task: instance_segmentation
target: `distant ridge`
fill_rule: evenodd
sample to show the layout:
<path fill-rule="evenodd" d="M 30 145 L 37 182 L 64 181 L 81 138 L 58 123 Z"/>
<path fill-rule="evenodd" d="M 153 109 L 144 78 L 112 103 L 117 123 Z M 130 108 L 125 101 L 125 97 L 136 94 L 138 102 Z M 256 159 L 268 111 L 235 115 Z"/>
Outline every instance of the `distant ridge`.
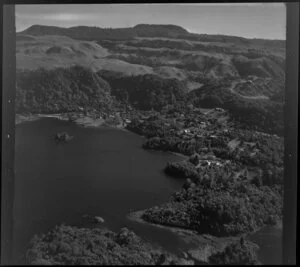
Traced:
<path fill-rule="evenodd" d="M 179 26 L 173 25 L 158 25 L 140 24 L 133 27 L 127 28 L 105 28 L 85 26 L 78 26 L 66 28 L 53 26 L 38 25 L 34 25 L 19 33 L 24 34 L 37 36 L 42 35 L 61 35 L 68 36 L 75 39 L 91 40 L 95 40 L 97 41 L 105 39 L 117 40 L 118 39 L 131 39 L 135 37 L 169 37 L 171 38 L 189 35 L 189 32 L 183 28 Z"/>
<path fill-rule="evenodd" d="M 133 29 L 137 34 L 138 36 L 143 37 L 147 37 L 151 35 L 159 37 L 165 37 L 163 36 L 174 37 L 185 36 L 190 34 L 187 30 L 179 26 L 175 25 L 168 24 L 164 25 L 158 24 L 139 24 L 135 26 L 134 25 Z"/>
<path fill-rule="evenodd" d="M 33 25 L 23 31 L 16 33 L 19 34 L 23 34 L 36 36 L 43 35 L 61 35 L 68 36 L 74 39 L 89 40 L 89 41 L 96 40 L 94 41 L 105 40 L 125 40 L 132 39 L 136 37 L 159 37 L 172 38 L 187 39 L 206 42 L 224 42 L 252 44 L 277 46 L 284 47 L 285 45 L 285 40 L 274 40 L 254 38 L 253 39 L 235 36 L 231 36 L 216 34 L 213 35 L 209 34 L 201 34 L 191 33 L 182 27 L 180 26 L 169 24 L 139 24 L 133 27 L 121 28 L 102 28 L 93 26 L 77 26 L 66 28 L 53 26 L 39 25 Z"/>
<path fill-rule="evenodd" d="M 36 36 L 45 35 L 62 35 L 70 37 L 74 39 L 78 39 L 91 41 L 93 40 L 97 41 L 105 39 L 117 40 L 120 39 L 131 39 L 136 36 L 135 32 L 131 28 L 109 29 L 105 29 L 97 27 L 83 26 L 78 26 L 67 28 L 53 26 L 37 25 L 33 25 L 20 33 L 25 34 Z"/>

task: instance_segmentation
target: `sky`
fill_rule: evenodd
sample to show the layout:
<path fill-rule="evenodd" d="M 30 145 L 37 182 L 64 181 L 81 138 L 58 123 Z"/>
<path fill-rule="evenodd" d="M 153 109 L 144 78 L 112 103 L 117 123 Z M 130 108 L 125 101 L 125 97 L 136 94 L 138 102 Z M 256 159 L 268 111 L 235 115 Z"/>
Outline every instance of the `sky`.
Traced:
<path fill-rule="evenodd" d="M 176 4 L 78 4 L 32 5 L 16 5 L 16 30 L 21 31 L 35 24 L 56 26 L 63 27 L 69 27 L 82 25 L 87 26 L 95 26 L 105 28 L 113 28 L 130 27 L 139 24 L 172 24 L 180 26 L 194 33 L 234 35 L 249 38 L 280 39 L 286 39 L 286 11 L 284 3 L 259 3 L 255 4 L 251 3 L 207 4 Z"/>

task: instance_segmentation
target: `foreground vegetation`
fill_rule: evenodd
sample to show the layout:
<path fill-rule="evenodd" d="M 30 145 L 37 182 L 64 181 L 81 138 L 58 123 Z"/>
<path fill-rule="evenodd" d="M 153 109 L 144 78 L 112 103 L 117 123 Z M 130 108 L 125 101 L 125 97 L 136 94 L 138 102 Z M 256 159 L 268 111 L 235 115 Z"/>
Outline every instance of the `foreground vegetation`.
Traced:
<path fill-rule="evenodd" d="M 226 265 L 230 264 L 235 265 L 259 265 L 260 263 L 257 259 L 254 249 L 251 243 L 246 241 L 246 242 L 242 239 L 240 240 L 242 241 L 231 244 L 228 246 L 222 251 L 210 256 L 209 259 L 209 263 L 215 265 Z"/>
<path fill-rule="evenodd" d="M 281 219 L 282 213 L 282 195 L 278 186 L 271 187 L 265 186 L 260 187 L 244 182 L 235 182 L 234 179 L 226 179 L 218 178 L 213 181 L 210 178 L 203 182 L 195 183 L 188 181 L 182 191 L 175 193 L 168 202 L 158 207 L 148 209 L 143 216 L 144 219 L 150 222 L 196 230 L 199 234 L 209 234 L 217 236 L 228 236 L 251 232 L 258 229 L 264 225 L 274 225 Z"/>
<path fill-rule="evenodd" d="M 61 225 L 51 229 L 48 233 L 34 236 L 31 240 L 26 255 L 27 264 L 38 265 L 129 265 L 194 265 L 195 261 L 189 258 L 186 253 L 180 256 L 175 255 L 165 251 L 161 248 L 155 248 L 144 241 L 133 232 L 123 227 L 118 234 L 103 228 L 80 228 L 72 226 Z M 206 253 L 208 258 L 207 263 L 214 264 L 239 264 L 239 263 L 251 265 L 258 263 L 255 253 L 255 248 L 254 244 L 248 241 L 246 242 L 242 241 L 228 243 L 222 250 L 216 250 Z"/>
<path fill-rule="evenodd" d="M 137 236 L 131 231 L 126 228 L 122 228 L 119 233 L 115 233 L 106 229 L 100 229 L 96 228 L 92 229 L 67 226 L 62 225 L 56 227 L 46 234 L 39 236 L 35 236 L 31 241 L 30 248 L 28 249 L 26 257 L 29 264 L 40 265 L 55 265 L 59 264 L 76 265 L 134 265 L 141 264 L 145 265 L 166 264 L 184 264 L 188 263 L 183 259 L 181 260 L 177 257 L 154 249 L 151 245 L 146 243 Z"/>

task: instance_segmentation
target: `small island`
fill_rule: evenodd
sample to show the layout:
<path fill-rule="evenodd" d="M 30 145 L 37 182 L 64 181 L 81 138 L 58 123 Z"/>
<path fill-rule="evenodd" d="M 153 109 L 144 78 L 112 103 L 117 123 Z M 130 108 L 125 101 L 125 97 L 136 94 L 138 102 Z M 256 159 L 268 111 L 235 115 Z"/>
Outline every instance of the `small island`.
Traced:
<path fill-rule="evenodd" d="M 66 143 L 73 139 L 73 136 L 70 136 L 67 132 L 63 132 L 61 133 L 57 133 L 54 138 L 54 139 L 56 142 L 57 143 L 62 143 L 60 142 Z"/>

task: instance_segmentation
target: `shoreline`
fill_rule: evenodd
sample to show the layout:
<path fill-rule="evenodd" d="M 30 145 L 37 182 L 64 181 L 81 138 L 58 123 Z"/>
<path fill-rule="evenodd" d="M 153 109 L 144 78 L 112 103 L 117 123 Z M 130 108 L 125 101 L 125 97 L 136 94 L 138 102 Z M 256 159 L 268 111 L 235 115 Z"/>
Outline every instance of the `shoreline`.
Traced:
<path fill-rule="evenodd" d="M 58 113 L 54 114 L 33 114 L 29 115 L 17 114 L 16 113 L 15 124 L 18 125 L 28 122 L 36 121 L 45 118 L 52 118 L 57 119 L 63 121 L 68 121 L 74 123 L 79 126 L 87 128 L 96 128 L 105 127 L 126 131 L 128 131 L 125 127 L 119 124 L 120 125 L 113 125 L 107 124 L 105 120 L 100 118 L 96 119 L 92 118 L 93 117 L 89 115 L 83 116 L 77 114 L 73 117 L 77 117 L 74 120 L 70 121 L 68 117 L 68 113 Z"/>
<path fill-rule="evenodd" d="M 142 214 L 147 210 L 145 209 L 141 210 L 130 212 L 127 216 L 128 219 L 141 223 L 148 224 L 157 227 L 169 230 L 173 232 L 180 233 L 185 233 L 193 235 L 195 234 L 198 236 L 210 236 L 214 238 L 220 238 L 210 235 L 211 234 L 206 234 L 198 235 L 195 230 L 187 229 L 178 226 L 164 225 L 156 223 L 149 222 L 141 218 Z M 237 239 L 243 236 L 247 236 L 252 235 L 259 231 L 265 227 L 274 227 L 274 228 L 282 230 L 283 228 L 283 221 L 281 220 L 276 223 L 276 225 L 269 226 L 271 225 L 265 225 L 251 232 L 246 233 L 238 235 L 239 236 L 229 236 Z M 230 238 L 228 237 L 220 237 L 223 238 Z"/>
<path fill-rule="evenodd" d="M 240 236 L 220 237 L 216 237 L 208 234 L 198 235 L 194 230 L 186 229 L 179 227 L 163 225 L 145 221 L 141 217 L 144 211 L 143 209 L 138 211 L 132 212 L 127 215 L 128 219 L 136 222 L 145 224 L 160 228 L 165 230 L 170 231 L 175 234 L 186 243 L 190 247 L 184 250 L 190 258 L 198 262 L 202 262 L 203 264 L 207 264 L 209 256 L 219 251 L 221 251 L 228 245 L 232 243 L 237 242 L 240 238 Z M 256 248 L 260 248 L 255 243 Z"/>
<path fill-rule="evenodd" d="M 255 248 L 256 252 L 260 250 L 259 245 L 250 239 L 251 236 L 264 228 L 269 226 L 266 225 L 257 229 L 252 232 L 239 235 L 235 236 L 217 237 L 209 234 L 197 234 L 197 232 L 193 230 L 181 228 L 182 227 L 171 226 L 154 223 L 146 221 L 142 219 L 142 215 L 146 210 L 138 210 L 140 211 L 135 211 L 128 214 L 127 218 L 138 223 L 142 223 L 163 229 L 167 231 L 170 231 L 175 234 L 184 241 L 187 245 L 191 244 L 192 246 L 186 252 L 190 258 L 199 262 L 208 263 L 209 256 L 219 251 L 221 251 L 228 245 L 235 242 L 239 241 L 242 236 L 247 240 L 250 241 Z M 274 228 L 282 230 L 282 221 L 278 221 L 276 225 L 273 226 Z"/>
<path fill-rule="evenodd" d="M 196 261 L 207 263 L 209 256 L 224 249 L 228 245 L 239 240 L 243 236 L 247 238 L 251 235 L 261 230 L 264 226 L 249 233 L 242 234 L 237 236 L 218 237 L 207 234 L 197 234 L 197 232 L 192 230 L 179 227 L 159 224 L 145 221 L 141 217 L 145 210 L 138 211 L 132 212 L 125 216 L 130 220 L 140 223 L 142 223 L 161 228 L 167 231 L 170 231 L 175 234 L 186 243 L 188 247 L 191 246 L 193 247 L 185 249 L 190 258 Z M 90 115 L 85 116 L 78 114 L 72 115 L 73 119 L 69 120 L 69 113 L 58 113 L 56 114 L 38 114 L 28 115 L 16 114 L 16 124 L 21 124 L 29 121 L 33 121 L 45 118 L 54 118 L 60 120 L 74 123 L 81 127 L 92 128 L 100 128 L 104 127 L 121 130 L 134 133 L 142 137 L 144 136 L 126 129 L 122 124 L 116 125 L 107 124 L 104 119 L 97 119 Z M 184 159 L 188 159 L 189 157 L 181 153 L 169 151 L 164 151 L 174 155 L 179 156 Z M 278 223 L 275 227 L 282 228 L 282 224 Z M 258 250 L 259 248 L 254 242 L 254 245 Z"/>
<path fill-rule="evenodd" d="M 180 157 L 184 160 L 188 160 L 189 158 L 190 157 L 186 155 L 178 152 L 168 151 L 166 151 L 172 154 Z"/>

